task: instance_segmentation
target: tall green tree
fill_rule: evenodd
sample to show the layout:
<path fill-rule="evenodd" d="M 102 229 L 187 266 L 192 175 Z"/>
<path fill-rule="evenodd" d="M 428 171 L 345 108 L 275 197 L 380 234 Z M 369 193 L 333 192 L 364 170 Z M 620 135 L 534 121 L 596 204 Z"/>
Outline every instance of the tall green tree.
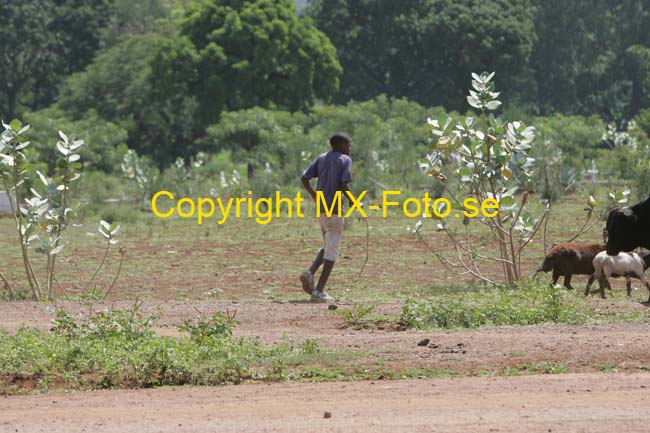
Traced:
<path fill-rule="evenodd" d="M 100 53 L 84 71 L 74 74 L 67 80 L 59 101 L 61 108 L 75 119 L 82 119 L 88 110 L 94 109 L 102 118 L 127 130 L 129 147 L 153 157 L 161 167 L 179 157 L 187 157 L 199 151 L 194 143 L 200 143 L 207 127 L 218 121 L 221 111 L 259 107 L 287 109 L 293 111 L 307 109 L 318 99 L 327 101 L 336 93 L 341 70 L 334 48 L 325 35 L 316 29 L 308 19 L 299 19 L 291 0 L 205 0 L 200 3 L 190 3 L 177 22 L 160 24 L 167 29 L 179 29 L 166 37 L 151 33 L 118 37 L 115 45 Z"/>
<path fill-rule="evenodd" d="M 536 10 L 535 21 L 535 28 L 538 38 L 531 60 L 531 87 L 536 87 L 537 103 L 540 114 L 546 115 L 556 111 L 569 114 L 588 114 L 597 111 L 610 111 L 610 116 L 614 116 L 614 85 L 623 78 L 620 70 L 616 70 L 620 45 L 619 40 L 617 11 L 612 2 L 605 0 L 579 0 L 568 2 L 557 0 L 534 0 Z"/>
<path fill-rule="evenodd" d="M 0 28 L 0 82 L 0 115 L 7 120 L 16 117 L 21 108 L 20 103 L 25 101 L 25 96 L 30 86 L 46 78 L 49 72 L 49 64 L 52 60 L 54 40 L 49 29 L 53 21 L 54 12 L 52 3 L 47 0 L 36 0 L 27 2 L 0 2 L 0 14 L 2 21 Z"/>
<path fill-rule="evenodd" d="M 0 74 L 2 78 L 0 85 L 0 116 L 10 119 L 21 114 L 25 109 L 36 110 L 46 106 L 56 99 L 59 85 L 66 75 L 80 70 L 90 62 L 99 46 L 99 31 L 109 20 L 111 0 L 25 0 L 16 2 L 6 1 L 0 2 L 0 14 L 3 24 L 0 28 Z"/>
<path fill-rule="evenodd" d="M 51 35 L 56 39 L 57 51 L 60 57 L 60 74 L 64 75 L 81 70 L 91 62 L 100 45 L 101 30 L 107 26 L 111 16 L 114 12 L 113 5 L 114 0 L 51 0 L 54 7 L 54 17 L 50 30 L 55 34 Z"/>
<path fill-rule="evenodd" d="M 406 0 L 397 2 L 389 0 L 311 0 L 307 12 L 315 21 L 319 29 L 324 31 L 336 46 L 344 70 L 339 101 L 370 99 L 380 93 L 412 99 L 426 106 L 441 105 L 455 109 L 464 108 L 466 79 L 472 71 L 498 70 L 497 80 L 510 89 L 522 81 L 535 39 L 530 1 L 498 0 Z"/>
<path fill-rule="evenodd" d="M 103 119 L 116 124 L 128 131 L 128 146 L 139 153 L 150 155 L 162 166 L 179 156 L 188 157 L 193 151 L 191 144 L 200 131 L 194 120 L 197 112 L 197 103 L 188 88 L 195 61 L 193 49 L 187 47 L 187 41 L 167 39 L 154 34 L 127 37 L 113 47 L 97 56 L 85 70 L 69 77 L 61 93 L 59 105 L 73 119 L 77 120 L 87 117 L 88 110 L 94 110 Z M 169 81 L 160 81 L 160 74 L 152 74 L 152 68 L 170 68 L 165 74 Z M 166 57 L 160 53 L 168 53 Z M 178 73 L 173 75 L 170 71 Z"/>
<path fill-rule="evenodd" d="M 174 13 L 191 0 L 112 0 L 112 6 L 109 21 L 100 33 L 101 39 L 101 49 L 106 50 L 117 44 L 126 36 L 153 33 L 163 34 L 175 30 L 171 19 Z"/>
<path fill-rule="evenodd" d="M 650 107 L 650 48 L 642 45 L 633 45 L 626 50 L 626 64 L 628 76 L 633 80 L 633 88 L 630 100 L 628 112 L 631 118 L 638 113 L 641 109 Z"/>
<path fill-rule="evenodd" d="M 276 107 L 292 110 L 307 109 L 317 98 L 328 102 L 338 89 L 341 67 L 336 58 L 336 51 L 326 36 L 315 28 L 309 20 L 298 18 L 293 0 L 204 0 L 189 5 L 179 23 L 181 37 L 190 41 L 196 53 L 196 74 L 193 70 L 185 80 L 190 84 L 192 93 L 198 99 L 200 121 L 205 125 L 216 121 L 221 110 L 237 110 L 255 106 Z M 161 75 L 157 80 L 171 82 L 165 75 L 178 73 L 173 67 L 155 68 L 155 73 Z M 162 53 L 158 57 L 174 58 L 174 54 Z"/>
<path fill-rule="evenodd" d="M 624 0 L 617 2 L 609 2 L 609 7 L 613 9 L 617 18 L 616 23 L 616 27 L 618 30 L 623 47 L 629 47 L 637 44 L 650 46 L 650 32 L 647 31 L 650 26 L 650 5 L 647 0 Z"/>
<path fill-rule="evenodd" d="M 619 58 L 616 63 L 622 73 L 618 74 L 623 76 L 616 78 L 631 80 L 632 88 L 626 113 L 628 119 L 638 114 L 641 109 L 650 108 L 650 31 L 650 6 L 646 0 L 626 0 L 617 5 L 617 13 L 618 21 L 616 26 L 620 35 L 620 47 L 617 51 Z"/>

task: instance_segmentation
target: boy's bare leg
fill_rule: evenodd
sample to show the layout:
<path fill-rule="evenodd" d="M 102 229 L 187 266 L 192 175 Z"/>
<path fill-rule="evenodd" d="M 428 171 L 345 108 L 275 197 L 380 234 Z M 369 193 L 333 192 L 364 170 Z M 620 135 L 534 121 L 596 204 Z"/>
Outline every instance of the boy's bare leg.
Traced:
<path fill-rule="evenodd" d="M 323 259 L 325 251 L 324 249 L 320 249 L 317 255 L 309 269 L 312 275 L 316 273 L 316 272 L 323 262 Z"/>
<path fill-rule="evenodd" d="M 316 290 L 319 292 L 323 292 L 328 279 L 333 268 L 335 262 L 325 259 L 323 261 L 323 269 L 319 278 L 318 284 Z"/>
<path fill-rule="evenodd" d="M 323 262 L 324 254 L 324 249 L 320 249 L 310 268 L 301 274 L 300 278 L 301 284 L 302 282 L 303 291 L 310 295 L 312 295 L 315 289 L 314 286 L 314 275 Z"/>

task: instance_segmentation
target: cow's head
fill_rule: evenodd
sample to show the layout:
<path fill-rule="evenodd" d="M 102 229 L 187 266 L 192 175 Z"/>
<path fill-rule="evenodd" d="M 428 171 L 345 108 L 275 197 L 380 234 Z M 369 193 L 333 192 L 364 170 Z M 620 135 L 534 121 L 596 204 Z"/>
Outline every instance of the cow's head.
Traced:
<path fill-rule="evenodd" d="M 536 272 L 548 272 L 552 270 L 553 270 L 554 264 L 554 257 L 550 256 L 546 256 L 538 268 Z"/>
<path fill-rule="evenodd" d="M 606 224 L 605 230 L 607 234 L 606 249 L 608 255 L 617 255 L 622 251 L 630 251 L 636 247 L 631 245 L 634 240 L 634 227 L 638 218 L 630 208 L 618 208 L 610 211 Z"/>

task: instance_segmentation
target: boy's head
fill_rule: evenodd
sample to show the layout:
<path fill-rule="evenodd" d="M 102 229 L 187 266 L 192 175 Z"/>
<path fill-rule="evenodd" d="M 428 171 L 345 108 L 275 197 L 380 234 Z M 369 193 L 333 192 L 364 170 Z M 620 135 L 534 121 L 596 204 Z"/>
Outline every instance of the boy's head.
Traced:
<path fill-rule="evenodd" d="M 329 142 L 333 150 L 340 152 L 349 156 L 352 143 L 352 139 L 348 134 L 341 132 L 337 132 L 330 138 Z"/>

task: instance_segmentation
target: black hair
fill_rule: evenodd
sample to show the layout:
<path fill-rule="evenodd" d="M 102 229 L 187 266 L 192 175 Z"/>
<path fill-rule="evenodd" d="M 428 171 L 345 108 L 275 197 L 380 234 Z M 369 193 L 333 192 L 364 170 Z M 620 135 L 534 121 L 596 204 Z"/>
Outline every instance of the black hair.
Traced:
<path fill-rule="evenodd" d="M 338 132 L 336 133 L 330 137 L 329 142 L 333 149 L 340 148 L 343 144 L 347 143 L 351 143 L 352 141 L 351 137 L 347 134 L 342 132 Z"/>

